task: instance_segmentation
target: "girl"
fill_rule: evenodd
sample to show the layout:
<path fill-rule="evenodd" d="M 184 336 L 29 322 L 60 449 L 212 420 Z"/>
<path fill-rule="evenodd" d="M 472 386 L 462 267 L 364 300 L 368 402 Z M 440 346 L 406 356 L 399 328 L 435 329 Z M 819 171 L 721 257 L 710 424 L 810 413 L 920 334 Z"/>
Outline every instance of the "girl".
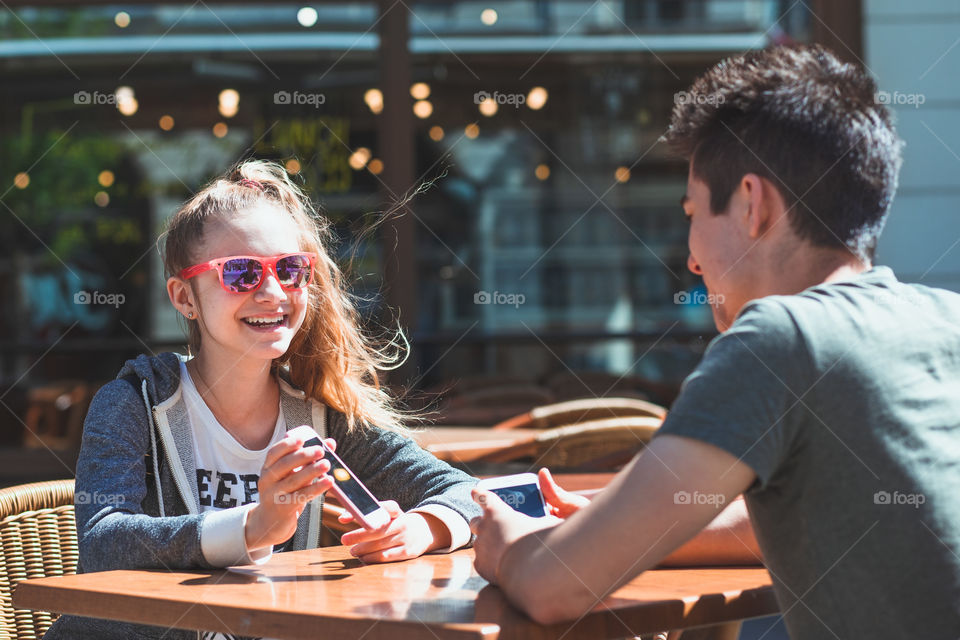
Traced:
<path fill-rule="evenodd" d="M 188 324 L 191 359 L 169 353 L 127 361 L 115 380 L 97 392 L 86 419 L 76 481 L 76 510 L 81 572 L 138 568 L 207 568 L 266 561 L 272 552 L 319 547 L 322 495 L 333 485 L 321 449 L 286 436 L 287 430 L 306 423 L 320 433 L 378 498 L 386 498 L 392 522 L 376 531 L 357 530 L 343 535 L 342 542 L 365 563 L 409 559 L 430 551 L 450 551 L 470 542 L 469 520 L 480 513 L 469 496 L 475 480 L 430 456 L 403 434 L 398 414 L 377 382 L 376 371 L 393 359 L 376 350 L 361 331 L 341 274 L 323 245 L 331 237 L 327 226 L 279 164 L 248 160 L 198 193 L 173 216 L 167 228 L 164 256 L 169 299 Z M 64 616 L 45 637 L 116 637 L 195 638 L 195 633 Z"/>

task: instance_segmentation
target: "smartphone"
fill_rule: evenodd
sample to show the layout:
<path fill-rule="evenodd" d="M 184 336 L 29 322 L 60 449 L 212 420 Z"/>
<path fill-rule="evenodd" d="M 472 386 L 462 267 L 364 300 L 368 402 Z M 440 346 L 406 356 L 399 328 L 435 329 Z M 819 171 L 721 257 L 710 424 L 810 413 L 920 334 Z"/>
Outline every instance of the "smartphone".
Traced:
<path fill-rule="evenodd" d="M 288 435 L 305 439 L 303 447 L 318 446 L 323 448 L 325 457 L 332 467 L 328 473 L 335 481 L 331 490 L 359 525 L 369 530 L 377 529 L 390 522 L 389 513 L 379 504 L 372 494 L 334 452 L 330 450 L 316 432 L 309 426 L 303 425 L 288 431 Z"/>
<path fill-rule="evenodd" d="M 532 472 L 484 479 L 477 484 L 478 488 L 490 491 L 496 495 L 515 510 L 531 517 L 543 517 L 548 515 L 547 508 L 538 484 L 538 476 Z"/>

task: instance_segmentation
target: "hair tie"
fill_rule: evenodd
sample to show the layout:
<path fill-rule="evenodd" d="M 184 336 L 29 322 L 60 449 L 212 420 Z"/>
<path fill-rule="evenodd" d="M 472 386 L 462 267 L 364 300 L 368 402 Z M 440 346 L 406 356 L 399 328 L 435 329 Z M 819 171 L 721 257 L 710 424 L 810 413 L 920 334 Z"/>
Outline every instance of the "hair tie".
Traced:
<path fill-rule="evenodd" d="M 264 188 L 261 182 L 254 180 L 245 178 L 240 180 L 239 184 L 242 186 L 256 189 L 260 191 L 264 191 Z"/>

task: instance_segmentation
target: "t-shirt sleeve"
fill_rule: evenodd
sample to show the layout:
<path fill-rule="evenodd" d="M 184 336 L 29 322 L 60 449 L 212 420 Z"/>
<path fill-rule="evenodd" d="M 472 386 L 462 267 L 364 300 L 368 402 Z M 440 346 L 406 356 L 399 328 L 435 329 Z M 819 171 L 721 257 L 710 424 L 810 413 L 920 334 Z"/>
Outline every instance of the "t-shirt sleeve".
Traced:
<path fill-rule="evenodd" d="M 802 398 L 810 383 L 811 360 L 801 335 L 792 317 L 782 303 L 770 298 L 749 303 L 729 330 L 712 340 L 699 365 L 684 381 L 681 391 L 657 435 L 683 436 L 711 444 L 737 457 L 755 472 L 760 488 L 765 487 L 788 456 L 793 439 L 791 413 L 802 406 Z"/>

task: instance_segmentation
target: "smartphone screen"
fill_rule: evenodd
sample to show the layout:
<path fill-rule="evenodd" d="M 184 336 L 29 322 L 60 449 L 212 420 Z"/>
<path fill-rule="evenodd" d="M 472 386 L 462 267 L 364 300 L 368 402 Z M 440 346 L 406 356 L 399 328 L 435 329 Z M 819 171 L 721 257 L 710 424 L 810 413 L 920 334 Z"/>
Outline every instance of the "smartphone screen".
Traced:
<path fill-rule="evenodd" d="M 494 488 L 488 489 L 515 510 L 526 515 L 533 517 L 542 517 L 547 515 L 544 510 L 538 486 L 535 484 L 525 484 L 508 487 Z"/>
<path fill-rule="evenodd" d="M 315 437 L 304 443 L 304 447 L 313 446 L 321 446 L 324 450 L 324 454 L 331 466 L 329 474 L 335 481 L 338 487 L 357 508 L 364 514 L 370 514 L 381 507 L 363 486 L 343 464 L 341 460 L 317 438 Z"/>

